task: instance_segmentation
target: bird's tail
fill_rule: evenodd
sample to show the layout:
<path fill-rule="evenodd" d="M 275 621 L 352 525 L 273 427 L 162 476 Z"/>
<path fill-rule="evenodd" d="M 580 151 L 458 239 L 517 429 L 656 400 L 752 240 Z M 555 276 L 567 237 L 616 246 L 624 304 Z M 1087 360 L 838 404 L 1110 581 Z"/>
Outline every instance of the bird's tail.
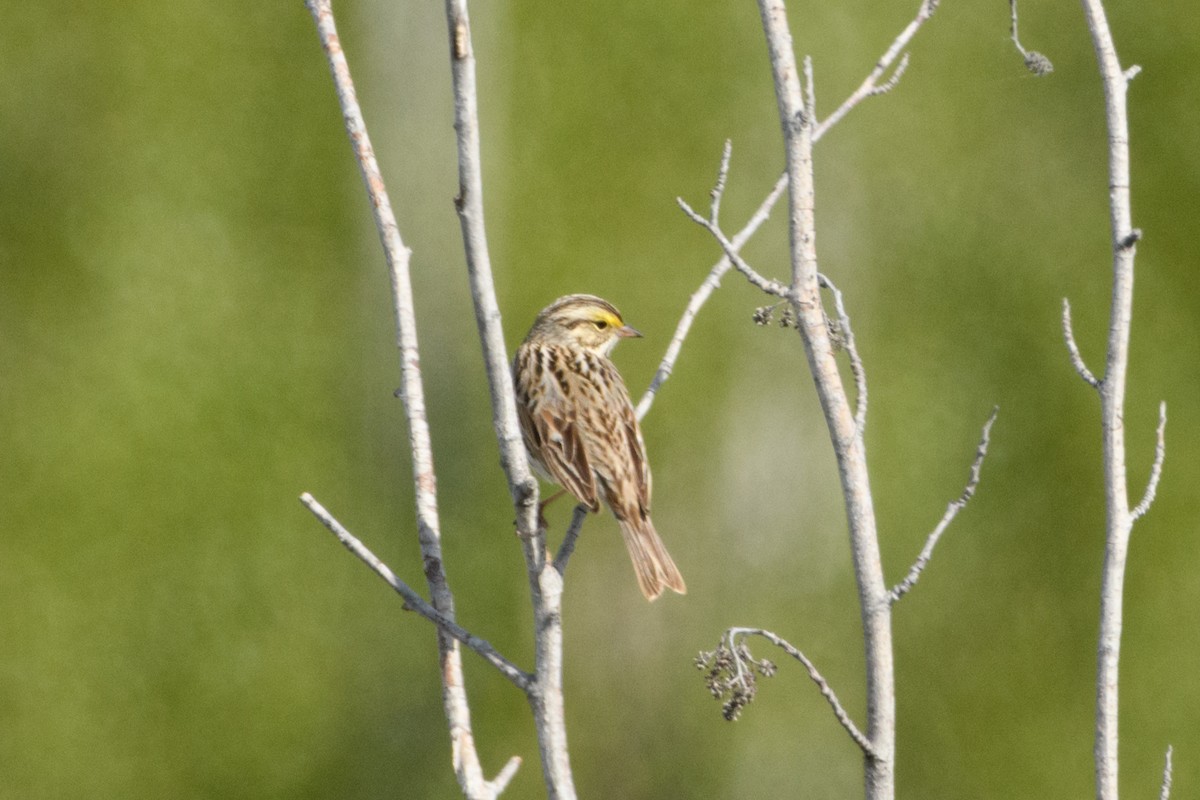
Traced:
<path fill-rule="evenodd" d="M 621 531 L 635 570 L 640 589 L 648 600 L 655 600 L 667 587 L 680 594 L 687 593 L 684 580 L 649 518 L 641 519 L 620 520 Z"/>

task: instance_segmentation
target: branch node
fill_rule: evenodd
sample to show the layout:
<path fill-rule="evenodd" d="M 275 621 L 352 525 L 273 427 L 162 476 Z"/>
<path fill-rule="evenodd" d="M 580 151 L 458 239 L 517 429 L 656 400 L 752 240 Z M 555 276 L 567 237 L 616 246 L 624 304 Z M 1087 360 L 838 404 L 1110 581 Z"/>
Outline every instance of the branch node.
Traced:
<path fill-rule="evenodd" d="M 1062 321 L 1064 339 L 1068 350 L 1072 365 L 1083 380 L 1098 391 L 1101 383 L 1087 367 L 1077 346 L 1073 332 L 1069 300 L 1064 297 Z"/>
<path fill-rule="evenodd" d="M 1118 242 L 1118 248 L 1122 250 L 1127 250 L 1132 248 L 1141 240 L 1143 233 L 1140 228 L 1134 228 Z"/>
<path fill-rule="evenodd" d="M 1123 72 L 1123 76 L 1126 82 L 1130 82 L 1142 71 L 1142 67 L 1139 65 L 1133 65 Z"/>

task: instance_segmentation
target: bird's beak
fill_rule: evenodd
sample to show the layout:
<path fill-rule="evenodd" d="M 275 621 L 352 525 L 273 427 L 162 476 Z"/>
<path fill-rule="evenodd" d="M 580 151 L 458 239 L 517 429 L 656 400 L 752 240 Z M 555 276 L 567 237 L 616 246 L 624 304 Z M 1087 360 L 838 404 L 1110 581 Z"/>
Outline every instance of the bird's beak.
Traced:
<path fill-rule="evenodd" d="M 643 336 L 643 334 L 637 330 L 627 325 L 625 325 L 617 330 L 617 335 L 621 338 L 639 338 Z"/>

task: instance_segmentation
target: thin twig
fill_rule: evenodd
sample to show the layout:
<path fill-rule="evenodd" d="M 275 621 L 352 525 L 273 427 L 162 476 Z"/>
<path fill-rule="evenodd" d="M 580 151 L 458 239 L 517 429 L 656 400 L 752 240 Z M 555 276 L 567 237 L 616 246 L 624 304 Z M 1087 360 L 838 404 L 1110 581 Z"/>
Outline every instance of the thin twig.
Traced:
<path fill-rule="evenodd" d="M 731 628 L 727 632 L 730 648 L 737 653 L 738 638 L 744 639 L 749 636 L 760 636 L 783 650 L 804 666 L 813 682 L 827 701 L 838 721 L 864 753 L 872 759 L 878 758 L 869 739 L 860 731 L 842 705 L 832 688 L 813 663 L 803 652 L 773 632 L 758 628 Z"/>
<path fill-rule="evenodd" d="M 1017 50 L 1023 57 L 1027 69 L 1035 75 L 1040 77 L 1053 72 L 1053 66 L 1049 58 L 1037 51 L 1027 51 L 1019 41 L 1018 32 L 1018 19 L 1017 0 L 1010 0 L 1011 16 L 1011 38 Z"/>
<path fill-rule="evenodd" d="M 829 117 L 814 126 L 812 137 L 814 143 L 820 140 L 825 133 L 842 119 L 851 110 L 866 98 L 875 95 L 881 79 L 894 62 L 899 54 L 936 10 L 939 0 L 923 0 L 915 17 L 896 38 L 877 62 L 875 66 L 862 83 Z M 893 88 L 904 70 L 900 67 L 887 82 L 892 85 L 887 88 Z"/>
<path fill-rule="evenodd" d="M 712 268 L 698 289 L 692 294 L 677 326 L 673 337 L 651 383 L 637 405 L 637 416 L 640 422 L 649 411 L 659 389 L 669 377 L 696 316 L 720 283 L 721 279 L 734 264 L 728 255 L 723 255 Z M 739 250 L 754 234 L 769 217 L 770 211 L 786 188 L 786 175 L 780 177 L 759 207 L 743 227 L 731 240 L 735 250 Z"/>
<path fill-rule="evenodd" d="M 1082 379 L 1094 388 L 1099 389 L 1101 384 L 1084 362 L 1073 333 L 1070 305 L 1068 298 L 1063 298 L 1062 326 L 1064 338 L 1072 364 Z"/>
<path fill-rule="evenodd" d="M 1145 515 L 1148 511 L 1155 498 L 1165 456 L 1165 427 L 1167 419 L 1166 412 L 1166 401 L 1160 403 L 1159 418 L 1156 435 L 1155 455 L 1147 485 L 1141 500 L 1131 512 L 1131 521 L 1135 521 Z"/>
<path fill-rule="evenodd" d="M 905 53 L 891 75 L 886 82 L 875 87 L 870 92 L 870 96 L 879 96 L 887 93 L 893 90 L 898 84 L 904 73 L 908 67 L 910 57 L 908 53 Z"/>
<path fill-rule="evenodd" d="M 727 182 L 732 152 L 732 141 L 727 139 L 724 145 L 716 182 L 710 193 L 711 199 L 711 219 L 714 224 L 718 224 L 720 205 Z"/>
<path fill-rule="evenodd" d="M 766 278 L 759 274 L 741 257 L 737 247 L 712 220 L 704 217 L 696 212 L 681 198 L 677 198 L 677 202 L 686 215 L 695 222 L 709 231 L 721 246 L 726 256 L 737 270 L 745 276 L 750 283 L 766 293 L 779 297 L 788 297 L 788 288 L 778 281 Z"/>
<path fill-rule="evenodd" d="M 299 499 L 309 510 L 340 542 L 401 596 L 407 609 L 414 611 L 475 652 L 523 691 L 527 691 L 533 677 L 522 670 L 502 655 L 487 641 L 471 633 L 428 603 L 420 595 L 401 579 L 364 544 L 351 533 L 309 493 L 303 493 Z"/>
<path fill-rule="evenodd" d="M 1160 800 L 1169 800 L 1173 777 L 1173 747 L 1169 745 L 1166 751 L 1164 768 L 1163 773 L 1160 791 Z"/>
<path fill-rule="evenodd" d="M 849 316 L 845 309 L 842 293 L 826 275 L 818 274 L 818 281 L 833 294 L 843 346 L 847 353 L 856 387 L 855 422 L 857 436 L 862 437 L 865 431 L 866 418 L 868 405 L 868 393 L 865 367 L 858 352 Z"/>
<path fill-rule="evenodd" d="M 576 542 L 588 513 L 588 507 L 583 504 L 578 504 L 574 509 L 572 518 L 559 549 L 553 561 L 553 567 L 560 575 L 564 575 L 569 560 L 575 549 Z"/>
<path fill-rule="evenodd" d="M 960 511 L 966 506 L 973 496 L 979 483 L 982 464 L 987 454 L 990 438 L 990 432 L 998 414 L 998 407 L 995 407 L 983 427 L 981 437 L 974 460 L 971 466 L 969 479 L 961 495 L 955 500 L 948 504 L 946 511 L 934 530 L 930 533 L 922 550 L 905 578 L 890 591 L 890 601 L 894 604 L 916 585 L 923 571 L 930 561 L 933 551 L 941 536 Z"/>

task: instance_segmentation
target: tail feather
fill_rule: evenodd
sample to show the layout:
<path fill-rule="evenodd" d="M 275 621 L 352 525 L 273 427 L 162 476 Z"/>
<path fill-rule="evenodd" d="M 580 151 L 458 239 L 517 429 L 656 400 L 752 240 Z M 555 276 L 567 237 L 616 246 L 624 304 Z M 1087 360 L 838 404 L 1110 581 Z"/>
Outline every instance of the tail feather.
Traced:
<path fill-rule="evenodd" d="M 620 521 L 621 531 L 634 567 L 640 589 L 648 600 L 655 600 L 667 587 L 680 594 L 686 594 L 686 586 L 683 578 L 648 517 L 641 521 L 627 520 Z"/>

